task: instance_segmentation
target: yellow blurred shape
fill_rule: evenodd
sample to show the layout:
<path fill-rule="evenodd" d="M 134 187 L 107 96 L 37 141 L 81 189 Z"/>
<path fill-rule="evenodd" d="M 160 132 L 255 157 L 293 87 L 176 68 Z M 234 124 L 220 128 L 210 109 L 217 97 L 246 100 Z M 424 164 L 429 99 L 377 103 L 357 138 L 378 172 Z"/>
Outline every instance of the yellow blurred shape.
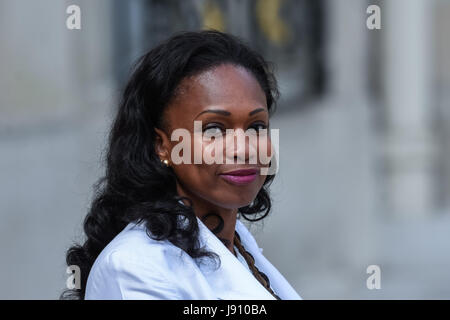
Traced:
<path fill-rule="evenodd" d="M 288 27 L 279 15 L 279 13 L 283 0 L 258 0 L 255 7 L 257 20 L 260 28 L 268 40 L 277 45 L 281 45 L 285 43 L 289 40 L 290 36 L 290 32 Z"/>
<path fill-rule="evenodd" d="M 208 0 L 205 4 L 203 10 L 203 29 L 213 29 L 224 32 L 225 31 L 225 27 L 224 18 L 221 10 L 219 6 L 214 1 Z"/>

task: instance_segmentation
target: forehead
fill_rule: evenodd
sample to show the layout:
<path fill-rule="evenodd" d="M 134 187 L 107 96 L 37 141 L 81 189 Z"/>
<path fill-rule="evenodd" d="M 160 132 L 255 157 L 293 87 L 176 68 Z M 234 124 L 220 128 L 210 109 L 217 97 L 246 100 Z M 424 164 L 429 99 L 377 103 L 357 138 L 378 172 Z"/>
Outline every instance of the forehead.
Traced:
<path fill-rule="evenodd" d="M 182 115 L 184 119 L 188 120 L 195 117 L 199 113 L 204 110 L 214 108 L 226 110 L 236 115 L 241 114 L 247 114 L 251 111 L 257 108 L 267 108 L 265 94 L 258 82 L 251 72 L 242 67 L 229 64 L 225 64 L 206 71 L 198 75 L 186 78 L 181 81 L 176 97 L 167 108 L 167 116 L 171 119 L 177 118 Z"/>

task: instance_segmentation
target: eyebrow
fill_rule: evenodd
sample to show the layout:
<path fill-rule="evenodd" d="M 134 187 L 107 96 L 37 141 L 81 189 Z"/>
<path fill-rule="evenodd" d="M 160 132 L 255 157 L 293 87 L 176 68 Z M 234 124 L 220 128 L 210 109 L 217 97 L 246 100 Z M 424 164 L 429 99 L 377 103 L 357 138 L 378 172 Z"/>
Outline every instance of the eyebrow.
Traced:
<path fill-rule="evenodd" d="M 251 116 L 259 112 L 265 111 L 267 110 L 263 108 L 260 108 L 256 109 L 250 112 L 249 115 L 250 116 Z"/>
<path fill-rule="evenodd" d="M 196 117 L 196 118 L 202 114 L 207 113 L 211 113 L 220 114 L 226 116 L 230 116 L 231 114 L 229 111 L 217 109 L 208 109 L 199 113 Z M 259 108 L 249 112 L 249 116 L 251 116 L 259 112 L 266 111 L 264 108 Z"/>

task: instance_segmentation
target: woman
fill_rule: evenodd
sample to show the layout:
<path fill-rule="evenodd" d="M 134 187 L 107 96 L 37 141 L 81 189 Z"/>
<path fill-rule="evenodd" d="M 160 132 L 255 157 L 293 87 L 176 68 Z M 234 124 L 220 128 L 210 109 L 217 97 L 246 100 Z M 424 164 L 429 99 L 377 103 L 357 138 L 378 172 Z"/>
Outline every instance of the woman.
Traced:
<path fill-rule="evenodd" d="M 263 255 L 254 238 L 240 220 L 256 221 L 265 217 L 272 207 L 267 188 L 275 176 L 261 174 L 262 169 L 268 169 L 271 164 L 254 158 L 255 150 L 272 150 L 270 138 L 259 134 L 269 127 L 269 117 L 272 113 L 278 93 L 275 79 L 264 59 L 233 36 L 216 31 L 178 33 L 139 59 L 125 90 L 109 138 L 106 173 L 97 186 L 98 192 L 84 223 L 87 240 L 83 245 L 70 248 L 67 254 L 67 265 L 78 265 L 81 270 L 81 289 L 65 291 L 62 298 L 101 299 L 301 299 L 285 279 Z M 209 149 L 211 156 L 223 155 L 222 162 L 195 161 L 200 149 L 201 161 Z M 249 139 L 232 144 L 243 133 L 254 133 L 257 142 L 252 144 Z M 180 151 L 180 139 L 173 139 L 177 130 L 188 135 L 182 136 L 184 148 Z"/>

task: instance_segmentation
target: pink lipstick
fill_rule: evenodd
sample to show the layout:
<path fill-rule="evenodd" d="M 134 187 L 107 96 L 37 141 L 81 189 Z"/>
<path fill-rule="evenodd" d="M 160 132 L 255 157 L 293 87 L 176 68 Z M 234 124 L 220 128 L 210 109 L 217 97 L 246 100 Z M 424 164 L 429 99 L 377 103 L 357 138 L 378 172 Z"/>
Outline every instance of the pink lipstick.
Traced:
<path fill-rule="evenodd" d="M 224 173 L 220 174 L 221 177 L 227 181 L 233 184 L 239 185 L 243 185 L 248 184 L 252 182 L 256 179 L 259 172 L 259 170 L 255 169 L 242 169 L 240 170 L 231 171 Z"/>

